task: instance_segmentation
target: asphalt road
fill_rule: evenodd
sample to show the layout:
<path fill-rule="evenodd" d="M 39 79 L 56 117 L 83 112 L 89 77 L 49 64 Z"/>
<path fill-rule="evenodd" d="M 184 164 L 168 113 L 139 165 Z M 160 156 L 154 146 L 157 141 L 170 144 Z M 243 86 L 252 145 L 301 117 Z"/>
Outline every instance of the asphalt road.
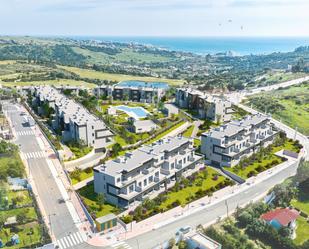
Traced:
<path fill-rule="evenodd" d="M 5 108 L 11 120 L 17 135 L 15 143 L 19 145 L 22 153 L 28 157 L 27 160 L 30 172 L 38 191 L 39 197 L 46 213 L 49 217 L 49 221 L 53 234 L 57 240 L 66 236 L 70 233 L 73 233 L 78 231 L 74 223 L 70 213 L 65 203 L 58 203 L 58 200 L 62 198 L 61 193 L 53 177 L 43 153 L 43 152 L 38 143 L 35 135 L 30 127 L 23 125 L 24 119 L 21 115 L 21 109 L 16 105 L 9 104 Z M 37 154 L 40 153 L 40 158 Z"/>
<path fill-rule="evenodd" d="M 59 204 L 57 199 L 61 198 L 61 194 L 52 176 L 47 164 L 46 159 L 42 158 L 28 159 L 32 176 L 39 191 L 40 198 L 47 213 L 51 215 L 51 219 L 52 229 L 57 239 L 61 238 L 71 232 L 76 232 L 76 228 L 69 212 L 65 204 Z M 201 224 L 206 224 L 217 219 L 218 216 L 224 216 L 227 212 L 226 200 L 222 200 L 210 207 L 206 208 L 191 215 L 178 220 L 150 232 L 146 233 L 125 241 L 125 246 L 117 248 L 123 248 L 146 249 L 151 248 L 173 237 L 175 233 L 180 227 L 188 225 L 195 227 Z M 268 178 L 262 182 L 256 183 L 245 190 L 227 198 L 228 209 L 230 213 L 237 207 L 248 203 L 257 197 L 263 194 L 275 185 L 281 182 L 285 179 L 294 174 L 296 170 L 296 164 L 276 173 L 273 173 L 272 177 Z M 36 152 L 41 150 L 36 140 L 35 135 L 28 135 L 26 136 L 19 136 L 16 142 L 20 146 L 22 153 Z M 22 126 L 22 118 L 19 112 L 15 106 L 10 105 L 9 108 L 14 127 L 17 132 L 31 130 L 30 128 Z M 98 248 L 84 243 L 73 246 L 72 248 L 83 249 Z"/>

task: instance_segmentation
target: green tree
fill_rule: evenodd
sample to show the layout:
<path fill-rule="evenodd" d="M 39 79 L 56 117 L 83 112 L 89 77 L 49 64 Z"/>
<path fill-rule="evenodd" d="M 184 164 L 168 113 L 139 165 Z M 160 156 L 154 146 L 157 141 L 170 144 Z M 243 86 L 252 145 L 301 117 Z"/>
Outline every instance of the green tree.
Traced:
<path fill-rule="evenodd" d="M 100 210 L 102 210 L 105 203 L 105 197 L 104 193 L 98 193 L 97 196 L 97 202 L 100 208 Z"/>
<path fill-rule="evenodd" d="M 16 219 L 16 221 L 20 224 L 24 224 L 26 221 L 27 217 L 25 213 L 21 212 L 22 213 L 17 214 Z"/>
<path fill-rule="evenodd" d="M 115 143 L 112 147 L 112 153 L 114 156 L 118 156 L 120 151 L 122 150 L 122 148 L 120 144 L 119 143 Z"/>

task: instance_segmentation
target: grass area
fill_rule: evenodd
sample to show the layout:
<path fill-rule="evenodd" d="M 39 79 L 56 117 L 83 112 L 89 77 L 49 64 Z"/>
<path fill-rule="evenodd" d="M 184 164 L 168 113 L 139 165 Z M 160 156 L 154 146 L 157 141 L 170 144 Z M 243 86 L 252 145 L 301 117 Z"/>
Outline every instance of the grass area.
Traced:
<path fill-rule="evenodd" d="M 188 128 L 183 134 L 184 137 L 186 137 L 190 138 L 192 135 L 192 133 L 194 129 L 194 125 L 192 125 L 189 127 Z"/>
<path fill-rule="evenodd" d="M 300 216 L 297 220 L 296 237 L 294 241 L 295 244 L 300 245 L 304 243 L 305 241 L 309 240 L 309 222 L 305 220 L 306 219 Z"/>
<path fill-rule="evenodd" d="M 6 247 L 11 249 L 24 248 L 35 248 L 31 246 L 37 244 L 41 242 L 42 233 L 42 229 L 40 225 L 36 222 L 32 222 L 24 225 L 17 226 L 14 228 L 4 228 L 0 230 L 0 237 L 5 245 L 15 233 L 17 233 L 19 237 L 20 241 L 20 244 L 12 246 L 10 246 Z"/>
<path fill-rule="evenodd" d="M 247 166 L 243 168 L 239 167 L 239 165 L 237 165 L 231 168 L 227 167 L 224 168 L 236 174 L 244 179 L 251 177 L 250 173 L 254 171 L 256 175 L 257 174 L 268 169 L 273 167 L 283 162 L 285 160 L 280 157 L 276 156 L 277 155 L 273 154 L 283 149 L 289 150 L 292 151 L 297 151 L 297 147 L 295 146 L 293 141 L 287 140 L 285 144 L 282 146 L 273 147 L 271 153 L 266 155 L 262 158 L 259 160 L 255 160 L 254 162 Z"/>
<path fill-rule="evenodd" d="M 156 82 L 160 81 L 161 82 L 165 82 L 171 85 L 182 85 L 184 81 L 183 80 L 169 79 L 163 78 L 149 77 L 137 76 L 121 74 L 117 74 L 101 72 L 93 70 L 83 69 L 75 67 L 62 66 L 58 66 L 58 67 L 74 73 L 84 78 L 95 79 L 105 80 L 114 81 L 121 82 L 119 81 L 134 80 L 138 80 L 147 82 L 151 82 L 155 81 Z"/>
<path fill-rule="evenodd" d="M 12 209 L 4 211 L 0 211 L 1 215 L 6 219 L 9 217 L 17 216 L 21 214 L 24 214 L 25 216 L 24 224 L 25 223 L 31 222 L 37 220 L 37 217 L 35 209 L 32 207 L 28 207 L 26 208 L 20 208 Z"/>
<path fill-rule="evenodd" d="M 273 117 L 279 120 L 293 128 L 297 127 L 298 131 L 306 135 L 309 135 L 309 84 L 308 83 L 294 86 L 287 88 L 263 93 L 251 96 L 246 103 L 263 112 L 267 111 L 267 112 L 271 113 Z"/>
<path fill-rule="evenodd" d="M 31 204 L 32 202 L 32 200 L 30 196 L 28 191 L 26 190 L 21 190 L 19 191 L 9 191 L 8 194 L 8 201 L 9 205 L 11 205 L 13 201 L 11 200 L 17 199 L 18 201 L 18 205 L 22 205 L 20 206 Z"/>
<path fill-rule="evenodd" d="M 67 144 L 67 145 L 71 151 L 74 155 L 74 157 L 69 159 L 71 160 L 75 160 L 81 158 L 85 156 L 91 152 L 93 148 L 92 147 L 84 146 L 76 146 L 69 144 Z"/>
<path fill-rule="evenodd" d="M 20 177 L 24 176 L 25 172 L 23 163 L 22 162 L 18 153 L 19 152 L 14 152 L 14 153 L 10 155 L 6 154 L 0 156 L 0 180 L 6 180 L 7 176 L 16 177 Z"/>
<path fill-rule="evenodd" d="M 89 83 L 82 81 L 66 79 L 59 79 L 55 80 L 51 80 L 39 81 L 19 82 L 2 82 L 2 85 L 5 86 L 9 87 L 26 86 L 32 86 L 47 85 L 62 86 L 60 85 L 69 86 L 82 86 L 86 87 L 93 88 L 97 85 L 90 83 Z"/>
<path fill-rule="evenodd" d="M 207 178 L 204 178 L 202 171 L 198 173 L 192 186 L 188 186 L 176 192 L 169 192 L 167 195 L 167 199 L 166 201 L 161 203 L 160 208 L 166 209 L 169 206 L 176 201 L 180 201 L 180 205 L 184 205 L 189 203 L 193 200 L 190 199 L 195 195 L 197 191 L 201 191 L 205 192 L 205 191 L 209 190 L 225 180 L 226 178 L 221 175 L 218 174 L 218 172 L 211 168 L 207 168 L 208 174 Z"/>
<path fill-rule="evenodd" d="M 72 185 L 74 185 L 80 182 L 93 176 L 93 172 L 92 168 L 90 172 L 90 170 L 84 170 L 80 171 L 79 177 L 78 178 L 74 177 L 74 173 L 71 172 L 70 174 L 71 182 L 72 180 Z"/>
<path fill-rule="evenodd" d="M 94 184 L 90 184 L 78 190 L 79 195 L 80 195 L 83 202 L 92 216 L 99 217 L 112 213 L 116 214 L 120 212 L 119 211 L 116 207 L 106 203 L 101 207 L 97 204 L 97 195 L 94 191 Z"/>
<path fill-rule="evenodd" d="M 162 138 L 170 133 L 181 126 L 185 123 L 185 121 L 181 121 L 181 122 L 174 126 L 173 126 L 169 129 L 155 137 L 146 143 L 146 144 L 150 144 Z"/>
<path fill-rule="evenodd" d="M 304 77 L 308 74 L 302 73 L 295 73 L 277 72 L 271 72 L 262 76 L 259 81 L 258 81 L 261 86 L 264 86 L 274 84 L 291 80 L 303 77 Z"/>

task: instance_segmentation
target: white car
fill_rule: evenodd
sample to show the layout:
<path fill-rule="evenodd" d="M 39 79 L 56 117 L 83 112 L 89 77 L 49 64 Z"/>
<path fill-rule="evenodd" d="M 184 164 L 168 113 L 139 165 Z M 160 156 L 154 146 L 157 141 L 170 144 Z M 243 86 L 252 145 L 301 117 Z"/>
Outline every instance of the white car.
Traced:
<path fill-rule="evenodd" d="M 185 234 L 189 233 L 192 229 L 191 226 L 184 226 L 186 227 L 181 227 L 176 233 L 176 235 Z"/>

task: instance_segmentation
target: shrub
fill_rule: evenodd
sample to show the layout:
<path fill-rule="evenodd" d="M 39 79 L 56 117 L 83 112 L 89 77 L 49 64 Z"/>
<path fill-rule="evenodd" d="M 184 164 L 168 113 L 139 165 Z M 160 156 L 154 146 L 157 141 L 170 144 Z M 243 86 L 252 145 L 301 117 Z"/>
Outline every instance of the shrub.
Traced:
<path fill-rule="evenodd" d="M 121 219 L 123 222 L 127 224 L 132 222 L 133 221 L 133 217 L 130 215 L 124 215 L 126 216 L 122 216 Z"/>

